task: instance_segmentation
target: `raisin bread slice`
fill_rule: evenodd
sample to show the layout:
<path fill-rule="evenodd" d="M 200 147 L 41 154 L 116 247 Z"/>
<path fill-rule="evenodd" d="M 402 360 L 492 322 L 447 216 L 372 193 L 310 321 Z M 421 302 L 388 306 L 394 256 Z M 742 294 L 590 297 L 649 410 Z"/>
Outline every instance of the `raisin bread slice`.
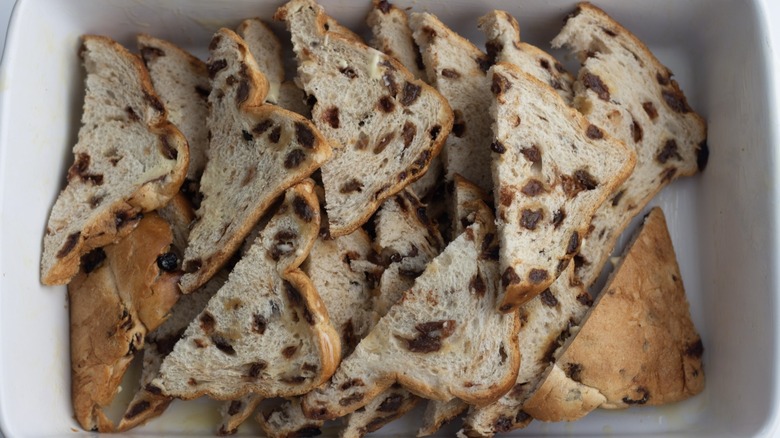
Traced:
<path fill-rule="evenodd" d="M 236 433 L 239 426 L 245 422 L 257 409 L 264 398 L 258 394 L 250 393 L 231 401 L 225 401 L 220 410 L 221 420 L 217 433 L 220 436 L 232 435 Z"/>
<path fill-rule="evenodd" d="M 209 301 L 224 284 L 227 280 L 229 271 L 223 268 L 203 286 L 193 293 L 181 297 L 171 311 L 171 317 L 155 330 L 148 334 L 144 346 L 140 388 L 136 393 L 125 412 L 117 428 L 118 432 L 127 431 L 163 414 L 173 399 L 163 394 L 161 389 L 152 383 L 154 379 L 158 377 L 163 360 L 170 354 L 190 323 L 204 310 Z"/>
<path fill-rule="evenodd" d="M 196 204 L 199 200 L 199 182 L 206 164 L 206 152 L 208 145 L 208 130 L 206 123 L 208 112 L 208 97 L 211 87 L 206 64 L 186 51 L 167 41 L 147 35 L 142 34 L 137 37 L 138 48 L 155 89 L 168 112 L 168 119 L 179 128 L 188 142 L 190 159 L 185 181 L 182 189 Z"/>
<path fill-rule="evenodd" d="M 407 12 L 391 4 L 385 0 L 372 0 L 372 8 L 367 17 L 367 23 L 371 30 L 372 36 L 370 43 L 372 47 L 396 59 L 418 79 L 426 80 L 425 68 L 419 48 L 415 42 L 409 25 Z M 441 175 L 442 171 L 441 155 L 433 159 L 424 175 L 410 185 L 412 191 L 421 198 L 428 194 L 435 186 Z"/>
<path fill-rule="evenodd" d="M 573 87 L 574 78 L 559 61 L 549 54 L 537 47 L 521 41 L 519 24 L 507 11 L 494 10 L 479 19 L 478 26 L 485 34 L 487 40 L 486 48 L 489 58 L 495 62 L 504 62 L 513 64 L 525 72 L 546 83 L 555 90 L 567 104 L 571 105 L 574 96 Z"/>
<path fill-rule="evenodd" d="M 108 37 L 87 35 L 83 37 L 80 54 L 86 73 L 86 89 L 78 141 L 73 148 L 75 160 L 68 171 L 66 187 L 61 191 L 51 210 L 43 240 L 43 251 L 41 259 L 41 282 L 46 285 L 65 284 L 78 273 L 81 256 L 94 249 L 114 242 L 131 232 L 143 213 L 165 205 L 178 190 L 184 180 L 189 158 L 187 143 L 180 131 L 168 121 L 165 109 L 153 88 L 147 71 L 139 58 Z"/>
<path fill-rule="evenodd" d="M 700 393 L 705 385 L 702 365 L 702 341 L 692 322 L 678 265 L 663 213 L 659 208 L 654 208 L 645 219 L 642 227 L 576 332 L 555 355 L 555 363 L 549 367 L 540 386 L 525 406 L 525 410 L 535 418 L 546 421 L 576 420 L 596 408 L 619 409 L 637 405 L 660 405 L 685 399 Z M 583 397 L 571 397 L 576 391 Z"/>
<path fill-rule="evenodd" d="M 297 57 L 299 79 L 306 93 L 317 100 L 312 111 L 314 122 L 334 144 L 334 158 L 322 167 L 322 177 L 325 189 L 330 234 L 334 237 L 348 234 L 367 221 L 383 201 L 420 177 L 426 171 L 432 158 L 436 156 L 451 128 L 452 114 L 446 100 L 427 84 L 414 78 L 398 61 L 373 49 L 325 28 L 326 17 L 321 7 L 312 0 L 294 0 L 278 9 L 275 18 L 286 22 L 292 34 L 293 47 Z"/>
<path fill-rule="evenodd" d="M 486 73 L 490 65 L 487 56 L 469 41 L 453 31 L 432 14 L 426 13 L 412 13 L 410 23 L 415 41 L 419 45 L 424 63 L 428 80 L 449 102 L 454 113 L 454 125 L 442 152 L 442 159 L 447 181 L 451 181 L 455 173 L 462 175 L 475 183 L 488 193 L 492 191 L 490 146 L 491 131 L 490 106 L 492 102 L 486 77 Z"/>
<path fill-rule="evenodd" d="M 289 189 L 281 206 L 244 257 L 236 264 L 227 282 L 210 301 L 206 309 L 191 322 L 182 338 L 163 362 L 159 377 L 152 382 L 166 395 L 189 399 L 204 395 L 223 400 L 234 400 L 252 392 L 264 397 L 291 396 L 308 392 L 328 378 L 334 371 L 340 355 L 340 344 L 338 335 L 329 322 L 327 313 L 309 278 L 298 267 L 308 254 L 318 234 L 320 218 L 318 205 L 311 180 L 307 180 Z"/>
<path fill-rule="evenodd" d="M 169 251 L 172 238 L 171 230 L 167 222 L 152 212 L 141 220 L 135 230 L 115 244 L 93 250 L 82 258 L 81 270 L 68 286 L 70 317 L 72 379 L 72 399 L 76 420 L 86 431 L 113 432 L 115 424 L 103 413 L 103 408 L 109 405 L 118 392 L 121 381 L 136 352 L 142 348 L 145 334 L 162 324 L 179 296 L 177 285 L 178 276 L 159 269 L 157 258 Z"/>
<path fill-rule="evenodd" d="M 415 284 L 363 340 L 349 357 L 343 360 L 337 372 L 327 384 L 304 396 L 303 409 L 308 417 L 316 419 L 332 419 L 357 410 L 396 382 L 420 396 L 441 400 L 448 400 L 457 397 L 471 403 L 483 405 L 494 401 L 514 384 L 520 357 L 517 348 L 517 331 L 520 325 L 516 314 L 502 314 L 495 311 L 498 288 L 497 261 L 485 256 L 493 251 L 482 249 L 487 235 L 491 233 L 493 219 L 485 205 L 479 219 L 431 262 Z"/>
<path fill-rule="evenodd" d="M 417 433 L 418 437 L 430 436 L 437 432 L 443 426 L 457 417 L 468 409 L 469 405 L 459 399 L 456 398 L 446 402 L 433 400 L 429 400 L 426 406 L 423 417 L 423 422 Z"/>
<path fill-rule="evenodd" d="M 567 105 L 552 88 L 510 64 L 498 63 L 491 70 L 491 90 L 496 100 L 491 110 L 495 120 L 493 149 L 493 173 L 500 244 L 500 261 L 504 291 L 499 307 L 502 312 L 515 309 L 548 288 L 565 269 L 572 256 L 576 254 L 596 209 L 629 174 L 634 166 L 635 154 L 621 142 L 614 139 Z"/>
<path fill-rule="evenodd" d="M 628 179 L 595 214 L 590 234 L 583 244 L 578 259 L 578 273 L 585 285 L 591 285 L 599 276 L 619 236 L 636 214 L 665 186 L 677 177 L 691 175 L 705 167 L 708 156 L 705 122 L 688 104 L 685 96 L 667 68 L 631 33 L 598 8 L 588 3 L 581 3 L 569 17 L 560 33 L 552 42 L 554 47 L 567 46 L 577 55 L 582 63 L 575 86 L 575 106 L 591 120 L 631 147 L 635 148 L 637 155 L 636 169 Z"/>
<path fill-rule="evenodd" d="M 422 399 L 398 384 L 394 384 L 376 397 L 363 407 L 348 415 L 346 419 L 346 424 L 340 434 L 340 438 L 361 438 L 368 434 L 376 431 L 412 410 Z"/>
<path fill-rule="evenodd" d="M 543 374 L 552 361 L 554 353 L 572 333 L 573 328 L 580 324 L 581 320 L 592 304 L 592 300 L 586 289 L 574 274 L 574 265 L 570 264 L 562 275 L 547 289 L 519 309 L 520 315 L 523 325 L 518 334 L 519 344 L 523 357 L 514 388 L 489 406 L 471 408 L 464 420 L 464 434 L 468 436 L 483 437 L 525 427 L 533 420 L 523 409 L 525 403 L 539 384 Z"/>
<path fill-rule="evenodd" d="M 416 278 L 420 276 L 430 261 L 441 253 L 445 245 L 436 223 L 428 218 L 425 205 L 409 190 L 405 190 L 386 201 L 376 214 L 374 223 L 376 232 L 375 247 L 387 267 L 381 276 L 378 291 L 374 304 L 374 310 L 383 317 L 395 303 L 402 297 L 404 292 L 412 287 Z"/>
<path fill-rule="evenodd" d="M 425 69 L 419 48 L 415 43 L 409 23 L 407 12 L 393 5 L 386 0 L 372 0 L 372 8 L 367 17 L 366 21 L 371 30 L 372 37 L 369 43 L 372 47 L 399 61 L 416 78 L 425 80 Z"/>
<path fill-rule="evenodd" d="M 209 97 L 211 109 L 208 120 L 211 137 L 208 153 L 209 162 L 201 181 L 202 203 L 196 213 L 197 218 L 192 228 L 183 264 L 185 272 L 181 282 L 182 292 L 188 293 L 198 288 L 224 265 L 263 214 L 284 190 L 314 172 L 330 155 L 330 146 L 313 125 L 301 116 L 273 105 L 263 105 L 268 85 L 250 53 L 240 37 L 228 29 L 222 29 L 215 34 L 210 46 L 211 57 L 209 70 L 212 81 L 212 91 Z"/>

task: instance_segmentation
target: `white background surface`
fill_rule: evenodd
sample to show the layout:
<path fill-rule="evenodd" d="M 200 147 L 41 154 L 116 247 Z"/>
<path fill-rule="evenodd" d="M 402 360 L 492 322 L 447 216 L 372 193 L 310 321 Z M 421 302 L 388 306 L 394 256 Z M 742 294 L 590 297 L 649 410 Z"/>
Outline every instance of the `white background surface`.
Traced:
<path fill-rule="evenodd" d="M 12 8 L 15 2 L 14 0 L 0 0 L 0 54 L 4 53 L 3 52 L 8 25 Z M 0 431 L 0 437 L 2 434 Z"/>

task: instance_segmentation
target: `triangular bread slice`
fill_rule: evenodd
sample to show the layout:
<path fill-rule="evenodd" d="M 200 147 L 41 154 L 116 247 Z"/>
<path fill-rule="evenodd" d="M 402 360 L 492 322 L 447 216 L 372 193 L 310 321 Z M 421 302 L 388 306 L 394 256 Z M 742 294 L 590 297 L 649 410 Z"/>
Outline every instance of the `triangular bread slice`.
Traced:
<path fill-rule="evenodd" d="M 491 133 L 490 105 L 492 101 L 486 74 L 490 65 L 487 55 L 480 50 L 469 41 L 453 31 L 432 14 L 426 13 L 411 13 L 410 23 L 416 43 L 419 45 L 429 82 L 448 100 L 454 113 L 454 123 L 452 131 L 442 151 L 442 159 L 447 181 L 451 181 L 455 172 L 473 182 L 487 192 L 492 192 L 490 145 Z"/>
<path fill-rule="evenodd" d="M 373 308 L 380 316 L 384 316 L 389 310 L 414 284 L 415 279 L 423 273 L 428 263 L 442 251 L 445 245 L 436 224 L 428 217 L 426 207 L 410 190 L 404 190 L 383 203 L 376 215 L 374 221 L 376 236 L 374 244 L 376 250 L 380 255 L 386 268 L 381 276 Z"/>
<path fill-rule="evenodd" d="M 587 232 L 594 211 L 630 173 L 634 166 L 635 154 L 621 142 L 613 139 L 609 135 L 566 104 L 552 88 L 510 64 L 498 63 L 493 67 L 490 75 L 492 92 L 495 99 L 491 112 L 494 118 L 493 173 L 500 245 L 500 264 L 504 293 L 500 300 L 500 311 L 510 311 L 527 302 L 550 286 L 565 269 Z"/>
<path fill-rule="evenodd" d="M 170 354 L 190 323 L 204 310 L 209 301 L 224 284 L 228 278 L 228 271 L 224 269 L 216 274 L 203 286 L 191 294 L 183 295 L 171 310 L 171 316 L 159 327 L 147 335 L 143 351 L 143 357 L 140 387 L 129 404 L 117 428 L 117 432 L 125 432 L 163 414 L 174 398 L 163 394 L 161 389 L 152 383 L 158 376 L 163 360 Z"/>
<path fill-rule="evenodd" d="M 429 400 L 424 411 L 422 424 L 418 430 L 417 435 L 419 437 L 431 436 L 447 423 L 457 417 L 468 409 L 469 405 L 459 399 L 456 398 L 446 402 L 433 400 Z"/>
<path fill-rule="evenodd" d="M 369 42 L 372 47 L 388 55 L 393 57 L 406 67 L 416 78 L 425 80 L 426 76 L 425 69 L 419 48 L 414 41 L 408 21 L 408 16 L 406 11 L 395 6 L 386 0 L 372 0 L 372 7 L 366 19 L 367 24 L 371 31 L 372 37 Z"/>
<path fill-rule="evenodd" d="M 137 38 L 138 48 L 156 91 L 168 112 L 168 119 L 178 127 L 188 142 L 190 159 L 185 180 L 182 189 L 196 205 L 199 201 L 199 182 L 206 164 L 206 151 L 208 147 L 208 130 L 206 123 L 208 112 L 208 97 L 211 88 L 206 63 L 170 42 L 141 33 Z"/>
<path fill-rule="evenodd" d="M 683 400 L 701 392 L 705 384 L 702 363 L 703 345 L 691 319 L 681 276 L 663 213 L 660 208 L 654 208 L 645 219 L 642 227 L 576 332 L 555 355 L 555 363 L 548 368 L 542 383 L 525 405 L 525 411 L 535 418 L 546 421 L 571 421 L 582 417 L 595 408 L 619 409 L 637 405 L 659 405 Z"/>
<path fill-rule="evenodd" d="M 361 438 L 368 434 L 376 431 L 393 421 L 401 417 L 413 409 L 422 399 L 398 384 L 394 384 L 376 397 L 363 407 L 350 414 L 346 418 L 346 424 L 340 433 L 340 438 Z"/>
<path fill-rule="evenodd" d="M 574 265 L 570 264 L 552 285 L 542 293 L 521 307 L 518 311 L 523 324 L 518 334 L 520 348 L 523 357 L 514 388 L 489 406 L 471 408 L 464 420 L 463 430 L 466 436 L 491 436 L 527 426 L 533 418 L 523 410 L 525 403 L 537 387 L 545 371 L 553 359 L 553 354 L 570 336 L 592 304 L 592 300 L 586 288 L 575 278 Z"/>
<path fill-rule="evenodd" d="M 494 10 L 478 19 L 478 27 L 486 34 L 486 50 L 489 58 L 494 62 L 504 62 L 513 64 L 525 72 L 548 84 L 562 97 L 564 101 L 571 105 L 574 96 L 573 87 L 574 78 L 556 58 L 535 46 L 521 41 L 519 24 L 507 11 Z"/>
<path fill-rule="evenodd" d="M 326 380 L 334 371 L 340 355 L 340 339 L 328 320 L 327 313 L 310 280 L 298 267 L 308 253 L 319 231 L 319 207 L 310 179 L 294 186 L 286 192 L 284 201 L 249 250 L 235 266 L 227 282 L 210 301 L 206 309 L 191 322 L 182 338 L 163 362 L 159 377 L 152 382 L 163 394 L 188 399 L 204 395 L 223 400 L 234 400 L 252 392 L 264 397 L 289 396 L 305 393 Z"/>
<path fill-rule="evenodd" d="M 144 213 L 165 205 L 178 191 L 185 177 L 189 158 L 187 141 L 178 129 L 168 121 L 165 109 L 153 88 L 148 73 L 141 59 L 108 37 L 88 35 L 82 37 L 82 45 L 79 53 L 86 71 L 86 89 L 78 141 L 72 149 L 75 159 L 67 174 L 67 185 L 60 193 L 52 208 L 44 235 L 41 262 L 41 282 L 46 285 L 65 284 L 78 273 L 81 256 L 94 249 L 116 241 L 130 232 Z"/>
<path fill-rule="evenodd" d="M 310 277 L 328 311 L 332 325 L 341 336 L 342 356 L 350 354 L 357 344 L 370 330 L 378 319 L 373 309 L 373 289 L 382 267 L 370 261 L 374 256 L 370 238 L 364 230 L 359 229 L 350 234 L 332 239 L 319 236 L 302 268 Z M 266 412 L 257 415 L 257 419 L 266 435 L 272 437 L 303 436 L 301 430 L 320 428 L 324 422 L 307 418 L 303 415 L 300 398 L 293 398 L 288 402 Z"/>
<path fill-rule="evenodd" d="M 520 325 L 516 314 L 502 314 L 495 311 L 498 288 L 498 262 L 490 257 L 493 252 L 490 247 L 496 243 L 492 229 L 493 219 L 485 205 L 480 218 L 431 262 L 415 284 L 359 344 L 351 355 L 343 360 L 337 372 L 327 384 L 304 396 L 303 410 L 309 418 L 332 419 L 357 410 L 397 382 L 417 395 L 445 401 L 457 397 L 474 404 L 484 405 L 498 399 L 514 382 L 520 358 L 517 348 L 517 331 Z"/>
<path fill-rule="evenodd" d="M 188 293 L 198 288 L 225 264 L 273 201 L 286 189 L 314 172 L 330 155 L 330 146 L 313 125 L 301 116 L 273 105 L 263 105 L 268 85 L 245 44 L 238 35 L 227 29 L 222 29 L 215 34 L 210 45 L 209 73 L 212 81 L 212 91 L 208 97 L 211 109 L 208 119 L 210 138 L 207 166 L 201 181 L 202 202 L 196 213 L 197 218 L 192 228 L 183 264 L 185 272 L 181 282 L 182 292 Z"/>
<path fill-rule="evenodd" d="M 239 426 L 245 422 L 257 409 L 264 398 L 260 395 L 255 393 L 250 393 L 233 400 L 224 402 L 220 409 L 221 420 L 217 430 L 217 435 L 222 436 L 226 436 L 235 434 Z"/>
<path fill-rule="evenodd" d="M 612 251 L 619 236 L 629 223 L 660 190 L 677 177 L 691 175 L 704 168 L 709 152 L 706 142 L 706 122 L 688 106 L 685 96 L 672 76 L 672 72 L 659 61 L 641 41 L 600 9 L 588 3 L 581 3 L 569 17 L 560 33 L 552 42 L 553 47 L 567 46 L 577 55 L 582 63 L 575 86 L 575 106 L 592 121 L 637 151 L 637 164 L 634 172 L 597 211 L 593 219 L 592 230 L 585 240 L 577 258 L 578 274 L 587 287 L 597 280 Z"/>
<path fill-rule="evenodd" d="M 76 420 L 86 431 L 114 432 L 114 424 L 103 411 L 118 393 L 120 383 L 136 352 L 143 348 L 145 334 L 163 323 L 179 296 L 177 284 L 178 275 L 165 271 L 158 266 L 158 258 L 169 252 L 172 236 L 168 223 L 154 213 L 146 215 L 132 232 L 115 244 L 93 250 L 83 257 L 81 270 L 68 286 L 70 316 L 71 356 L 72 372 L 71 393 Z"/>
<path fill-rule="evenodd" d="M 427 79 L 425 68 L 419 48 L 414 40 L 408 21 L 408 16 L 406 11 L 395 6 L 385 0 L 372 0 L 372 8 L 367 17 L 366 21 L 371 30 L 372 37 L 369 42 L 372 47 L 396 59 L 402 64 L 417 78 L 423 80 Z M 420 199 L 427 195 L 436 185 L 442 172 L 441 154 L 433 159 L 424 175 L 409 186 Z"/>
<path fill-rule="evenodd" d="M 348 234 L 367 221 L 383 201 L 420 177 L 426 171 L 432 158 L 437 155 L 452 125 L 452 114 L 446 100 L 430 86 L 415 78 L 396 60 L 378 51 L 325 28 L 326 17 L 322 8 L 312 0 L 293 0 L 280 8 L 275 15 L 275 19 L 285 21 L 292 34 L 293 47 L 297 57 L 299 79 L 307 95 L 316 99 L 312 113 L 314 122 L 334 144 L 334 158 L 322 167 L 330 234 L 334 237 Z"/>

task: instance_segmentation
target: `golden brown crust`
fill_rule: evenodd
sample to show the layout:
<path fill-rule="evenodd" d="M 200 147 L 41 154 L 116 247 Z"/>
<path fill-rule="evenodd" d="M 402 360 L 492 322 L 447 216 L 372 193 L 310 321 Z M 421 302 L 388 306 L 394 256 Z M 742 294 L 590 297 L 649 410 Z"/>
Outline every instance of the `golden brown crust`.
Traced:
<path fill-rule="evenodd" d="M 538 418 L 550 421 L 580 417 L 596 407 L 616 409 L 637 405 L 659 405 L 689 398 L 703 390 L 704 380 L 701 357 L 703 350 L 701 339 L 690 318 L 689 308 L 672 244 L 661 208 L 654 208 L 647 217 L 642 228 L 596 302 L 585 318 L 578 333 L 565 346 L 555 365 L 558 371 L 549 374 L 557 381 L 567 379 L 566 386 L 588 387 L 600 394 L 603 400 L 595 406 L 591 403 L 572 408 L 568 399 L 546 395 L 560 390 L 560 383 L 546 381 L 526 405 L 525 410 Z"/>

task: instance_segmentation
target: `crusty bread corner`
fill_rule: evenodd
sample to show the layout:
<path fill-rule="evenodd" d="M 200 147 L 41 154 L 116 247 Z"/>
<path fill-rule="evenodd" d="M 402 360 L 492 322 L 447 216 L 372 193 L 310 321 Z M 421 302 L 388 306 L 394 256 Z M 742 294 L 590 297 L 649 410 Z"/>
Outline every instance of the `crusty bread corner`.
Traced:
<path fill-rule="evenodd" d="M 525 410 L 535 418 L 546 421 L 574 420 L 583 416 L 597 407 L 615 409 L 645 405 L 650 406 L 676 402 L 700 393 L 704 387 L 704 374 L 702 366 L 703 345 L 691 319 L 680 272 L 663 213 L 659 208 L 654 208 L 647 216 L 642 227 L 574 336 L 557 352 L 554 367 L 548 371 L 546 379 L 526 404 Z M 579 390 L 582 398 L 572 397 L 572 390 Z"/>
<path fill-rule="evenodd" d="M 229 260 L 264 213 L 285 190 L 310 175 L 331 157 L 331 146 L 310 121 L 300 115 L 264 102 L 268 89 L 268 82 L 258 69 L 251 53 L 240 37 L 228 29 L 221 29 L 212 39 L 209 69 L 212 80 L 212 91 L 208 98 L 212 108 L 208 118 L 209 129 L 212 134 L 208 154 L 209 162 L 201 181 L 202 202 L 191 230 L 183 264 L 185 273 L 181 281 L 182 292 L 189 293 L 203 284 Z"/>
<path fill-rule="evenodd" d="M 75 159 L 68 171 L 66 187 L 60 193 L 51 211 L 43 241 L 43 252 L 41 260 L 41 282 L 46 285 L 65 284 L 78 272 L 81 256 L 94 249 L 116 241 L 130 232 L 144 213 L 165 205 L 178 191 L 186 174 L 189 158 L 187 141 L 178 129 L 168 121 L 165 109 L 153 88 L 147 71 L 139 57 L 107 37 L 87 35 L 82 37 L 81 57 L 87 73 L 85 99 L 78 142 L 73 149 Z M 124 145 L 121 149 L 116 147 L 117 141 Z"/>
<path fill-rule="evenodd" d="M 287 190 L 284 201 L 250 248 L 233 269 L 228 280 L 210 301 L 206 308 L 190 324 L 162 365 L 159 376 L 151 383 L 165 395 L 188 399 L 206 395 L 221 400 L 234 400 L 249 393 L 255 393 L 263 397 L 287 397 L 305 393 L 318 386 L 334 372 L 340 357 L 340 337 L 329 321 L 328 313 L 310 280 L 298 267 L 309 252 L 319 232 L 320 216 L 312 181 L 307 179 Z"/>
<path fill-rule="evenodd" d="M 337 32 L 326 30 L 327 17 L 322 8 L 312 0 L 293 0 L 278 9 L 274 18 L 286 22 L 292 34 L 292 40 L 298 63 L 298 78 L 307 94 L 317 99 L 312 114 L 314 122 L 334 144 L 334 158 L 322 167 L 330 234 L 334 237 L 349 234 L 367 221 L 383 201 L 418 179 L 426 172 L 432 159 L 437 156 L 452 127 L 453 116 L 447 101 L 430 86 L 417 79 L 397 60 Z"/>
<path fill-rule="evenodd" d="M 491 111 L 494 118 L 494 141 L 491 146 L 496 213 L 500 240 L 500 260 L 503 292 L 498 310 L 511 311 L 532 299 L 551 285 L 565 269 L 579 248 L 596 210 L 630 174 L 635 166 L 636 153 L 568 106 L 554 89 L 511 64 L 497 63 L 490 70 L 491 91 L 495 98 Z"/>

